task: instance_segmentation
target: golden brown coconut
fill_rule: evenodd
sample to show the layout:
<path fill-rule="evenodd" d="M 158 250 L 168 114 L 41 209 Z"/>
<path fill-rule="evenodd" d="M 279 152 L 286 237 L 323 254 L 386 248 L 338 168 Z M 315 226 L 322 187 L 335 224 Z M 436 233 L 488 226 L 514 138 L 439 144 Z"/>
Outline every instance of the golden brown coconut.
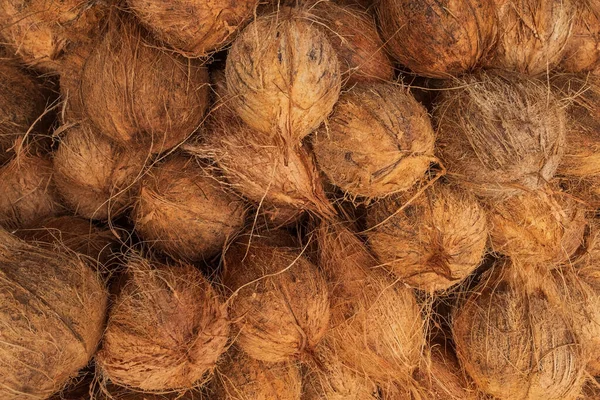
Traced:
<path fill-rule="evenodd" d="M 132 205 L 139 184 L 139 180 L 143 173 L 147 155 L 144 151 L 130 148 L 124 148 L 103 136 L 86 122 L 83 121 L 66 127 L 64 135 L 54 156 L 54 181 L 64 203 L 80 216 L 91 219 L 102 220 L 112 219 L 121 214 Z"/>
<path fill-rule="evenodd" d="M 313 146 L 319 167 L 327 176 L 332 183 L 351 195 L 371 198 L 382 197 L 395 192 L 408 190 L 418 181 L 423 178 L 431 163 L 435 161 L 434 152 L 434 134 L 426 109 L 421 105 L 403 88 L 389 84 L 359 85 L 342 95 L 326 125 L 317 131 L 313 141 Z"/>
<path fill-rule="evenodd" d="M 199 271 L 190 265 L 181 264 L 174 266 L 160 265 L 134 255 L 127 264 L 128 279 L 121 290 L 111 311 L 104 336 L 102 348 L 96 357 L 96 362 L 102 375 L 116 384 L 144 390 L 165 391 L 179 389 L 190 389 L 200 383 L 215 366 L 217 360 L 225 348 L 229 335 L 229 324 L 225 307 L 212 287 Z"/>
<path fill-rule="evenodd" d="M 483 277 L 480 284 L 456 311 L 453 320 L 453 333 L 458 355 L 462 365 L 480 389 L 500 400 L 517 399 L 531 400 L 536 399 L 559 400 L 577 399 L 585 380 L 584 373 L 587 356 L 563 302 L 551 280 L 528 265 L 511 264 L 507 261 L 494 267 L 491 273 Z"/>
<path fill-rule="evenodd" d="M 177 51 L 188 57 L 198 57 L 206 55 L 213 51 L 222 49 L 233 40 L 238 31 L 242 27 L 253 17 L 259 0 L 177 0 L 166 2 L 159 0 L 127 0 L 130 7 L 141 22 L 159 39 L 167 43 Z"/>
<path fill-rule="evenodd" d="M 498 20 L 492 1 L 482 0 L 446 0 L 442 1 L 430 0 L 415 1 L 411 0 L 381 0 L 378 5 L 377 12 L 383 38 L 390 52 L 397 61 L 419 75 L 436 78 L 448 78 L 471 71 L 488 55 L 496 40 Z"/>
<path fill-rule="evenodd" d="M 189 137 L 202 122 L 208 101 L 208 71 L 198 63 L 175 55 L 144 41 L 146 34 L 129 20 L 113 21 L 111 27 L 86 62 L 82 75 L 81 94 L 86 115 L 101 133 L 123 145 L 141 147 L 156 153 L 162 152 L 178 145 Z"/>
<path fill-rule="evenodd" d="M 596 0 L 584 0 L 582 6 L 582 11 L 576 15 L 572 34 L 566 43 L 563 58 L 560 63 L 559 68 L 566 72 L 586 72 L 595 70 L 600 64 L 600 3 Z"/>
<path fill-rule="evenodd" d="M 281 137 L 283 142 L 289 145 L 295 145 L 320 125 L 331 111 L 338 98 L 341 84 L 340 69 L 337 54 L 324 33 L 300 12 L 291 8 L 283 8 L 274 14 L 259 17 L 244 29 L 234 43 L 227 58 L 226 69 L 227 88 L 231 96 L 230 105 L 247 125 L 261 132 L 266 137 Z"/>
<path fill-rule="evenodd" d="M 479 266 L 485 253 L 488 231 L 485 212 L 472 194 L 458 187 L 438 184 L 421 193 L 413 191 L 401 196 L 396 196 L 381 200 L 373 205 L 367 212 L 367 229 L 365 233 L 370 248 L 385 268 L 394 273 L 399 279 L 413 287 L 430 292 L 448 289 L 462 281 Z"/>
<path fill-rule="evenodd" d="M 137 231 L 143 240 L 150 243 L 153 247 L 177 258 L 189 260 L 200 260 L 211 257 L 222 250 L 226 242 L 233 238 L 244 226 L 246 210 L 244 201 L 227 191 L 224 185 L 218 181 L 219 177 L 212 174 L 191 158 L 176 154 L 165 161 L 151 168 L 141 183 L 141 188 L 132 217 Z"/>
<path fill-rule="evenodd" d="M 499 37 L 495 52 L 488 63 L 491 67 L 505 69 L 531 75 L 546 73 L 556 67 L 563 57 L 571 36 L 578 9 L 578 2 L 574 0 L 495 0 L 497 11 L 499 18 Z"/>
<path fill-rule="evenodd" d="M 233 347 L 223 357 L 219 363 L 214 382 L 213 400 L 300 400 L 302 385 L 302 378 L 298 366 L 293 363 L 271 363 L 259 361 L 252 358 L 239 349 Z"/>
<path fill-rule="evenodd" d="M 1 229 L 0 230 L 0 322 L 3 327 L 0 336 L 0 398 L 10 400 L 45 399 L 57 392 L 87 364 L 93 355 L 102 335 L 107 304 L 107 292 L 95 273 L 79 259 L 63 253 L 57 253 L 27 244 Z"/>
<path fill-rule="evenodd" d="M 239 347 L 255 359 L 268 362 L 281 362 L 312 357 L 313 350 L 326 332 L 329 322 L 329 298 L 326 282 L 314 265 L 302 255 L 301 250 L 295 247 L 286 231 L 271 231 L 268 236 L 245 235 L 227 249 L 224 258 L 223 283 L 233 294 L 230 307 L 231 319 L 236 323 L 234 336 Z"/>
<path fill-rule="evenodd" d="M 437 144 L 440 157 L 447 168 L 449 177 L 481 196 L 498 196 L 514 194 L 523 188 L 535 189 L 542 186 L 553 177 L 564 151 L 566 116 L 561 105 L 549 91 L 545 83 L 516 74 L 488 72 L 466 78 L 456 82 L 456 89 L 444 91 L 435 110 L 437 125 Z"/>

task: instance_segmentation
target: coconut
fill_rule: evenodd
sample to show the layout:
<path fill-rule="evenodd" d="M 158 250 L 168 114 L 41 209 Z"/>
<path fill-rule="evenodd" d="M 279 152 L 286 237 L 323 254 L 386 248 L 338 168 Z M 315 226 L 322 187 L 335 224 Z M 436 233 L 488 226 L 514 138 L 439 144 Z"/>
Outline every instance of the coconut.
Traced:
<path fill-rule="evenodd" d="M 245 221 L 245 202 L 232 194 L 227 192 L 217 177 L 190 158 L 177 154 L 153 167 L 142 181 L 140 193 L 132 216 L 136 230 L 144 240 L 150 242 L 153 247 L 175 257 L 190 260 L 200 260 L 214 255 L 222 250 L 226 242 L 233 237 L 243 228 Z"/>
<path fill-rule="evenodd" d="M 295 145 L 320 125 L 331 111 L 338 98 L 341 85 L 340 70 L 337 54 L 324 33 L 300 12 L 291 8 L 281 8 L 278 13 L 259 17 L 244 29 L 233 44 L 227 58 L 226 67 L 227 88 L 231 96 L 230 104 L 244 122 L 267 137 L 281 137 L 284 143 Z"/>
<path fill-rule="evenodd" d="M 407 190 L 424 176 L 431 163 L 436 160 L 433 155 L 435 138 L 426 109 L 421 105 L 403 88 L 388 84 L 371 85 L 360 85 L 340 96 L 340 100 L 326 125 L 321 128 L 314 137 L 313 144 L 319 167 L 327 176 L 331 182 L 353 196 L 363 196 L 369 198 L 380 197 L 399 191 Z"/>
<path fill-rule="evenodd" d="M 419 75 L 436 78 L 447 78 L 473 70 L 486 57 L 496 40 L 498 22 L 492 1 L 478 0 L 449 0 L 442 2 L 431 0 L 415 2 L 411 0 L 380 0 L 377 11 L 382 34 L 390 52 L 396 60 Z"/>
<path fill-rule="evenodd" d="M 549 92 L 545 84 L 516 74 L 490 72 L 468 77 L 457 82 L 457 89 L 443 92 L 436 108 L 438 152 L 449 173 L 449 178 L 458 181 L 480 196 L 498 196 L 514 194 L 521 188 L 538 188 L 551 180 L 559 164 L 564 149 L 566 116 L 563 107 Z"/>
<path fill-rule="evenodd" d="M 572 34 L 566 43 L 562 61 L 560 63 L 559 68 L 567 72 L 586 72 L 595 70 L 600 64 L 600 3 L 596 0 L 586 0 L 582 6 L 582 11 L 576 15 Z"/>
<path fill-rule="evenodd" d="M 497 0 L 489 3 L 496 3 L 499 22 L 499 37 L 495 52 L 488 62 L 491 67 L 506 69 L 526 74 L 535 75 L 545 73 L 556 67 L 563 57 L 571 36 L 578 9 L 578 2 L 573 0 Z"/>
<path fill-rule="evenodd" d="M 101 389 L 92 399 L 101 400 L 206 400 L 207 398 L 201 391 L 193 389 L 181 392 L 179 391 L 163 393 L 155 393 L 136 391 L 108 384 L 106 388 Z M 74 400 L 89 400 L 89 397 Z"/>
<path fill-rule="evenodd" d="M 596 209 L 600 208 L 600 176 L 591 176 L 588 178 L 559 178 L 555 179 L 555 183 L 566 193 L 573 196 L 574 200 L 579 203 L 579 207 L 583 208 L 587 212 L 593 215 Z"/>
<path fill-rule="evenodd" d="M 215 389 L 212 398 L 220 400 L 299 400 L 301 395 L 302 379 L 298 366 L 292 363 L 267 363 L 253 359 L 233 346 L 219 363 L 215 380 Z"/>
<path fill-rule="evenodd" d="M 79 215 L 86 218 L 101 220 L 112 219 L 125 211 L 133 202 L 139 178 L 142 174 L 147 155 L 144 151 L 122 147 L 98 133 L 88 122 L 82 122 L 64 126 L 63 130 L 65 134 L 61 139 L 53 160 L 54 170 L 54 181 L 64 203 Z"/>
<path fill-rule="evenodd" d="M 268 228 L 277 229 L 294 225 L 295 224 L 302 220 L 306 213 L 301 209 L 277 207 L 278 206 L 268 207 L 263 205 L 257 212 L 256 220 L 264 227 Z"/>
<path fill-rule="evenodd" d="M 283 362 L 295 359 L 306 359 L 311 357 L 315 347 L 324 335 L 328 327 L 329 319 L 329 300 L 327 287 L 324 279 L 313 264 L 303 256 L 300 250 L 294 246 L 291 237 L 283 231 L 273 231 L 267 236 L 257 236 L 245 235 L 227 249 L 224 258 L 223 282 L 232 292 L 230 312 L 235 328 L 236 343 L 243 350 L 257 360 L 271 362 Z"/>
<path fill-rule="evenodd" d="M 63 253 L 57 253 L 27 244 L 6 232 L 0 229 L 0 303 L 0 320 L 3 327 L 0 342 L 0 399 L 15 400 L 36 398 L 45 399 L 58 391 L 86 365 L 92 357 L 101 338 L 107 303 L 107 292 L 94 272 L 80 260 Z"/>
<path fill-rule="evenodd" d="M 447 289 L 461 282 L 479 266 L 485 253 L 488 232 L 485 212 L 472 194 L 457 187 L 440 184 L 432 187 L 421 194 L 414 192 L 381 200 L 368 209 L 366 237 L 370 247 L 381 263 L 401 280 L 418 289 L 432 292 Z"/>
<path fill-rule="evenodd" d="M 509 399 L 536 399 L 561 400 L 578 398 L 585 379 L 584 372 L 587 357 L 575 329 L 555 286 L 546 276 L 527 265 L 513 264 L 507 261 L 494 267 L 490 273 L 483 277 L 480 284 L 457 310 L 453 318 L 453 334 L 458 356 L 462 365 L 480 389 L 500 400 Z"/>
<path fill-rule="evenodd" d="M 184 390 L 196 387 L 215 366 L 217 360 L 225 348 L 229 335 L 229 325 L 226 309 L 209 283 L 200 272 L 190 265 L 182 264 L 174 266 L 161 265 L 133 255 L 127 263 L 128 277 L 116 299 L 110 314 L 101 349 L 95 360 L 101 374 L 116 384 L 151 391 Z"/>
<path fill-rule="evenodd" d="M 128 20 L 112 21 L 112 25 L 102 40 L 96 47 L 86 62 L 81 79 L 81 94 L 86 115 L 101 133 L 121 144 L 141 147 L 156 153 L 165 151 L 178 145 L 190 136 L 202 122 L 208 101 L 208 71 L 197 62 L 177 56 L 144 41 L 147 34 Z"/>

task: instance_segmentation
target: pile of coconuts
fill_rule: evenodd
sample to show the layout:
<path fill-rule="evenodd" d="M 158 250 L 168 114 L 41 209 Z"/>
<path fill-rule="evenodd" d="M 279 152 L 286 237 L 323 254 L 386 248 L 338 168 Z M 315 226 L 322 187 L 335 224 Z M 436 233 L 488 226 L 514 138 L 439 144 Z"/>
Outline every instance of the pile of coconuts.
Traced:
<path fill-rule="evenodd" d="M 0 400 L 559 400 L 600 399 L 600 0 L 35 0 L 0 0 Z"/>

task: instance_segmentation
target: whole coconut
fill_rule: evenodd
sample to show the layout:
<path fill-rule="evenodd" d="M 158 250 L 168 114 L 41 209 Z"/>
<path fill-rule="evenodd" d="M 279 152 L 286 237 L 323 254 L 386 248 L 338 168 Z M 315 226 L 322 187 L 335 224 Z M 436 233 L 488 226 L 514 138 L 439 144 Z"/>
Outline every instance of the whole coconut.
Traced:
<path fill-rule="evenodd" d="M 576 15 L 572 34 L 566 43 L 562 61 L 559 67 L 566 72 L 585 72 L 595 70 L 600 64 L 600 3 L 596 0 L 584 0 L 582 6 L 582 11 Z"/>
<path fill-rule="evenodd" d="M 488 235 L 488 230 L 485 212 L 472 194 L 457 187 L 441 184 L 431 187 L 422 194 L 411 192 L 405 195 L 386 198 L 374 204 L 367 212 L 367 228 L 365 235 L 370 247 L 383 266 L 412 287 L 431 292 L 448 289 L 462 281 L 478 267 L 484 257 Z"/>
<path fill-rule="evenodd" d="M 136 230 L 144 241 L 150 242 L 153 247 L 175 257 L 190 260 L 200 260 L 211 257 L 222 250 L 226 242 L 231 239 L 243 228 L 245 221 L 245 203 L 239 198 L 228 192 L 215 176 L 191 158 L 176 154 L 165 161 L 152 167 L 142 181 L 140 193 L 132 216 Z"/>
<path fill-rule="evenodd" d="M 390 52 L 397 61 L 419 75 L 436 78 L 447 78 L 465 73 L 475 69 L 488 54 L 496 41 L 498 20 L 492 1 L 484 0 L 425 0 L 421 1 L 407 0 L 381 0 L 378 5 L 377 12 L 383 38 Z"/>
<path fill-rule="evenodd" d="M 128 278 L 117 297 L 110 314 L 101 349 L 95 360 L 101 374 L 115 384 L 145 390 L 161 391 L 190 389 L 198 385 L 215 366 L 217 360 L 225 348 L 229 335 L 229 324 L 225 307 L 208 281 L 192 266 L 183 264 L 172 266 L 161 265 L 133 255 L 127 265 Z"/>
<path fill-rule="evenodd" d="M 82 74 L 81 87 L 81 94 L 86 115 L 101 133 L 120 144 L 139 147 L 157 153 L 165 151 L 180 144 L 194 132 L 202 122 L 208 101 L 208 71 L 197 62 L 179 57 L 145 41 L 147 34 L 129 20 L 113 20 L 110 28 L 87 60 Z"/>
<path fill-rule="evenodd" d="M 339 96 L 341 84 L 340 69 L 337 54 L 324 33 L 298 10 L 290 8 L 283 8 L 274 14 L 258 17 L 243 30 L 232 46 L 226 61 L 226 78 L 228 90 L 231 96 L 230 103 L 232 107 L 246 124 L 260 132 L 266 137 L 281 137 L 284 143 L 295 145 L 320 125 L 331 111 Z"/>
<path fill-rule="evenodd" d="M 437 126 L 437 143 L 439 155 L 448 170 L 449 178 L 459 182 L 480 196 L 500 196 L 513 194 L 524 188 L 537 189 L 552 179 L 564 151 L 566 117 L 563 107 L 548 90 L 546 84 L 515 74 L 489 72 L 469 77 L 457 82 L 457 88 L 442 92 L 435 111 Z"/>
<path fill-rule="evenodd" d="M 326 125 L 321 128 L 314 137 L 313 146 L 319 167 L 327 176 L 331 182 L 352 196 L 361 196 L 369 198 L 383 197 L 392 193 L 409 189 L 419 180 L 423 178 L 431 163 L 435 161 L 434 152 L 434 135 L 426 109 L 421 105 L 403 88 L 389 84 L 359 85 L 342 95 Z"/>
<path fill-rule="evenodd" d="M 302 255 L 301 250 L 294 246 L 291 237 L 283 231 L 272 231 L 268 237 L 247 235 L 242 237 L 228 248 L 224 257 L 223 283 L 233 292 L 230 302 L 230 312 L 235 328 L 234 336 L 239 347 L 253 358 L 268 362 L 284 362 L 296 359 L 311 358 L 314 349 L 326 332 L 329 322 L 329 298 L 326 282 L 314 265 Z"/>
<path fill-rule="evenodd" d="M 482 278 L 481 283 L 457 310 L 453 318 L 453 334 L 458 356 L 462 365 L 480 389 L 500 400 L 517 399 L 531 400 L 536 399 L 561 400 L 578 398 L 585 380 L 584 371 L 587 358 L 579 337 L 555 287 L 547 277 L 525 265 L 517 265 L 507 262 L 494 267 L 490 274 Z"/>
<path fill-rule="evenodd" d="M 94 353 L 102 335 L 107 304 L 107 292 L 95 273 L 79 259 L 64 253 L 57 253 L 27 244 L 6 232 L 0 229 L 0 320 L 3 328 L 0 332 L 0 398 L 8 400 L 45 399 L 61 389 L 70 379 L 75 377 L 80 369 L 87 365 Z"/>
<path fill-rule="evenodd" d="M 221 49 L 231 42 L 241 27 L 254 16 L 259 0 L 178 0 L 167 2 L 160 0 L 128 0 L 129 6 L 141 22 L 154 33 L 157 38 L 167 43 L 177 51 L 189 57 L 198 57 L 206 55 L 210 52 Z"/>

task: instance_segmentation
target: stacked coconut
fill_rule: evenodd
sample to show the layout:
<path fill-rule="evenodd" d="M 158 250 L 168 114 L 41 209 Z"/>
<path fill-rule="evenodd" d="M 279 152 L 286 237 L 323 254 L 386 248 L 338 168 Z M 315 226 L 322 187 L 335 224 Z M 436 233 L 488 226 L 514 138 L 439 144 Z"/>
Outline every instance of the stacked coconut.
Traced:
<path fill-rule="evenodd" d="M 600 3 L 595 0 L 381 0 L 377 1 L 141 0 L 0 0 L 0 277 L 0 399 L 279 399 L 283 400 L 558 399 L 599 398 L 600 333 L 600 133 Z"/>

